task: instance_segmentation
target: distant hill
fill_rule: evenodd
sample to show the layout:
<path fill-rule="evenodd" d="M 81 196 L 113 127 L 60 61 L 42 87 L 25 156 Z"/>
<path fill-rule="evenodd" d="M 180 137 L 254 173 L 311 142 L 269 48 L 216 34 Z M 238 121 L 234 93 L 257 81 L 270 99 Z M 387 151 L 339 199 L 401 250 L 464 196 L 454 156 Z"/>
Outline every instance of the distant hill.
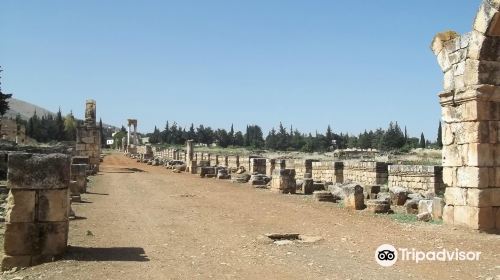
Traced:
<path fill-rule="evenodd" d="M 15 118 L 17 114 L 20 114 L 21 116 L 24 120 L 28 120 L 34 113 L 36 111 L 38 116 L 49 115 L 55 115 L 55 113 L 43 108 L 25 101 L 20 100 L 18 99 L 12 98 L 10 99 L 9 100 L 9 104 L 10 108 L 7 112 L 4 117 L 11 118 Z"/>
<path fill-rule="evenodd" d="M 14 98 L 10 98 L 9 103 L 10 108 L 3 117 L 8 118 L 15 118 L 19 113 L 22 119 L 27 120 L 32 116 L 36 110 L 38 116 L 49 115 L 55 115 L 57 114 L 46 109 L 28 102 Z M 107 128 L 115 130 L 119 129 L 117 127 L 103 123 L 104 128 Z"/>

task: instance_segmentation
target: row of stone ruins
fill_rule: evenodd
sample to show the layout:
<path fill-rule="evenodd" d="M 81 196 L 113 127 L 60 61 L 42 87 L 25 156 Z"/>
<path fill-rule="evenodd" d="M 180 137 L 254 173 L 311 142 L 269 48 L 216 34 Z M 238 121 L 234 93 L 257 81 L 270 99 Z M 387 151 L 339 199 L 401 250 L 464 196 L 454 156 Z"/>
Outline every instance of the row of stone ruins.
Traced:
<path fill-rule="evenodd" d="M 52 260 L 65 252 L 68 242 L 69 219 L 75 216 L 71 208 L 71 202 L 81 202 L 80 194 L 86 192 L 87 186 L 87 176 L 96 174 L 99 169 L 101 158 L 100 132 L 96 124 L 96 102 L 88 99 L 86 106 L 86 118 L 84 124 L 77 127 L 77 138 L 75 143 L 53 147 L 36 147 L 22 146 L 6 143 L 0 144 L 0 180 L 7 183 L 0 187 L 1 192 L 9 191 L 5 206 L 5 225 L 2 270 L 31 266 Z"/>
<path fill-rule="evenodd" d="M 258 188 L 269 188 L 271 191 L 294 194 L 298 191 L 306 195 L 311 195 L 319 201 L 328 201 L 335 202 L 342 200 L 347 208 L 362 210 L 366 208 L 375 213 L 386 213 L 391 212 L 390 205 L 406 206 L 406 211 L 411 214 L 421 214 L 422 220 L 441 219 L 444 205 L 442 199 L 435 194 L 444 194 L 444 186 L 442 178 L 442 167 L 432 166 L 391 165 L 384 162 L 332 162 L 313 160 L 268 159 L 257 156 L 242 157 L 237 155 L 220 155 L 193 151 L 193 141 L 188 141 L 186 150 L 154 148 L 150 145 L 136 146 L 133 153 L 127 152 L 128 156 L 146 164 L 168 168 L 177 173 L 186 172 L 205 178 L 228 179 L 236 183 L 248 183 Z"/>

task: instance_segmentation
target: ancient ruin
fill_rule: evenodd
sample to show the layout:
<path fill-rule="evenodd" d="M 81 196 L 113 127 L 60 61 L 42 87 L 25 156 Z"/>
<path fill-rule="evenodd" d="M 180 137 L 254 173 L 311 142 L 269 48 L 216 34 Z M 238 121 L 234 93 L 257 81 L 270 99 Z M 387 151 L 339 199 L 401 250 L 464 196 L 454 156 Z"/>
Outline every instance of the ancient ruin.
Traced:
<path fill-rule="evenodd" d="M 445 199 L 446 203 L 443 215 L 445 223 L 466 226 L 474 229 L 491 230 L 500 228 L 500 158 L 498 153 L 500 140 L 498 132 L 500 117 L 500 54 L 500 27 L 499 14 L 500 2 L 495 0 L 484 0 L 475 18 L 472 31 L 462 35 L 449 31 L 437 34 L 432 42 L 432 49 L 444 74 L 444 91 L 439 94 L 442 110 L 443 132 L 443 180 L 446 185 Z"/>
<path fill-rule="evenodd" d="M 127 125 L 128 129 L 126 149 L 127 153 L 135 154 L 137 152 L 136 148 L 139 143 L 139 141 L 137 133 L 137 127 L 138 123 L 136 119 L 128 119 L 128 123 Z M 133 130 L 132 132 L 132 128 L 133 126 Z"/>
<path fill-rule="evenodd" d="M 83 125 L 79 125 L 77 129 L 76 150 L 76 155 L 81 156 L 89 156 L 89 168 L 95 173 L 99 171 L 100 158 L 101 150 L 101 140 L 100 131 L 96 123 L 96 104 L 95 100 L 87 100 L 86 104 L 85 117 L 85 121 Z"/>
<path fill-rule="evenodd" d="M 8 182 L 9 194 L 6 215 L 4 250 L 5 255 L 2 261 L 2 270 L 7 270 L 16 267 L 25 267 L 52 260 L 53 257 L 63 254 L 66 248 L 68 239 L 68 219 L 69 209 L 68 190 L 70 178 L 70 156 L 62 154 L 47 154 L 11 153 L 8 157 Z"/>

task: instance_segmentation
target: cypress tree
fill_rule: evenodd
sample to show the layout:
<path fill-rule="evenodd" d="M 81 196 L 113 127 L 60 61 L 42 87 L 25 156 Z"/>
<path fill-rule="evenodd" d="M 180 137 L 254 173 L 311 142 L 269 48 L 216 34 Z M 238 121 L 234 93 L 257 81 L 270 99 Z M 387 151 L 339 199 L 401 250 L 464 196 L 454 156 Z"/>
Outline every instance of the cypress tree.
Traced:
<path fill-rule="evenodd" d="M 442 138 L 442 124 L 440 121 L 439 124 L 437 138 L 437 144 L 439 148 L 442 148 L 443 147 Z"/>

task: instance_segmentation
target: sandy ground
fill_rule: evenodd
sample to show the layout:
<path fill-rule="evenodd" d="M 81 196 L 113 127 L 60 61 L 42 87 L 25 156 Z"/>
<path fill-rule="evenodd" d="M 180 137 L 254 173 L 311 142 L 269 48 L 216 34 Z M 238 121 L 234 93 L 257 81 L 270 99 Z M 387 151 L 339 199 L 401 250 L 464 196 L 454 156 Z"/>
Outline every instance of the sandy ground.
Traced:
<path fill-rule="evenodd" d="M 346 210 L 333 203 L 316 203 L 307 195 L 281 195 L 243 185 L 212 179 L 202 179 L 193 175 L 173 173 L 162 167 L 147 166 L 117 153 L 105 158 L 100 174 L 92 178 L 89 193 L 82 195 L 85 202 L 72 205 L 79 218 L 70 223 L 70 247 L 64 259 L 1 276 L 5 279 L 124 279 L 422 279 L 500 279 L 500 236 L 485 234 L 458 228 L 422 223 L 404 224 L 384 216 Z M 375 250 L 379 245 L 388 243 L 398 248 L 413 248 L 424 251 L 445 250 L 481 251 L 480 261 L 430 262 L 417 263 L 400 260 L 391 268 L 383 268 L 374 261 Z M 294 232 L 323 238 L 315 243 L 296 243 L 280 246 L 261 236 L 271 232 Z"/>

